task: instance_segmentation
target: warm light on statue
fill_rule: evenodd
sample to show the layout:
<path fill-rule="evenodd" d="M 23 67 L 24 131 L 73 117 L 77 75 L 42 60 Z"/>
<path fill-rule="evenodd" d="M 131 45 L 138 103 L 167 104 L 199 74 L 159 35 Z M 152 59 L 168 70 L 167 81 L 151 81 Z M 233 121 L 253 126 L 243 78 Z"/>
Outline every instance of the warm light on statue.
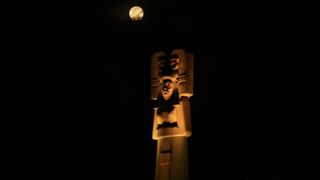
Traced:
<path fill-rule="evenodd" d="M 189 99 L 193 94 L 193 55 L 187 52 L 183 49 L 175 49 L 170 52 L 165 52 L 161 51 L 153 54 L 151 60 L 151 99 L 155 101 L 153 124 L 152 138 L 158 141 L 157 154 L 156 173 L 155 180 L 188 180 L 188 146 L 187 137 L 191 136 L 191 116 Z"/>
<path fill-rule="evenodd" d="M 175 49 L 170 54 L 166 54 L 163 52 L 158 52 L 153 54 L 152 59 L 152 99 L 157 101 L 158 106 L 154 108 L 155 117 L 154 115 L 153 139 L 175 136 L 183 136 L 187 137 L 191 135 L 191 124 L 190 115 L 189 98 L 193 93 L 193 56 L 180 49 Z"/>

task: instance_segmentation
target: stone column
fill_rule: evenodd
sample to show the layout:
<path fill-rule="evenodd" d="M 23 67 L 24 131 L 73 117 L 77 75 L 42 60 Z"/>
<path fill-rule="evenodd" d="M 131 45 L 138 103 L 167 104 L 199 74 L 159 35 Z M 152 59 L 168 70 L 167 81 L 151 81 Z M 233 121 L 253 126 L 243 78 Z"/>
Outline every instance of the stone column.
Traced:
<path fill-rule="evenodd" d="M 153 139 L 157 140 L 157 152 L 155 180 L 189 180 L 188 151 L 188 137 L 192 135 L 191 126 L 191 116 L 189 99 L 193 94 L 193 55 L 182 49 L 175 49 L 170 52 L 162 52 L 162 51 L 154 53 L 151 59 L 151 99 L 155 101 L 153 131 L 152 135 Z"/>

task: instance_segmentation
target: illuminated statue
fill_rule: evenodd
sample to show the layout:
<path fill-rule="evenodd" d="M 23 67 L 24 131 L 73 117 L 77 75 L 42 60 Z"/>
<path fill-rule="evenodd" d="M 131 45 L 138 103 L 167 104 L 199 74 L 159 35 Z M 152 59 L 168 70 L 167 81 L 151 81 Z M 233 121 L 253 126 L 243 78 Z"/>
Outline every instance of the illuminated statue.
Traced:
<path fill-rule="evenodd" d="M 155 101 L 153 131 L 152 135 L 153 139 L 158 140 L 156 171 L 156 180 L 188 180 L 188 152 L 187 137 L 191 136 L 191 119 L 189 99 L 193 94 L 193 55 L 182 49 L 176 49 L 168 53 L 162 52 L 157 52 L 152 55 L 151 70 L 151 99 Z"/>

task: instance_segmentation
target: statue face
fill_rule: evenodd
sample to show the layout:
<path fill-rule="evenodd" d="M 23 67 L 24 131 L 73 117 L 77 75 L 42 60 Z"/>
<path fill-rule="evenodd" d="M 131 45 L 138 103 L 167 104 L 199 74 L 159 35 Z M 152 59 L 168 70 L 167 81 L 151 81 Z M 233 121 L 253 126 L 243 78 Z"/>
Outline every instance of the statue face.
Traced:
<path fill-rule="evenodd" d="M 161 91 L 162 95 L 163 96 L 165 100 L 167 100 L 172 96 L 173 92 L 173 81 L 170 79 L 165 79 L 162 83 L 162 87 Z"/>

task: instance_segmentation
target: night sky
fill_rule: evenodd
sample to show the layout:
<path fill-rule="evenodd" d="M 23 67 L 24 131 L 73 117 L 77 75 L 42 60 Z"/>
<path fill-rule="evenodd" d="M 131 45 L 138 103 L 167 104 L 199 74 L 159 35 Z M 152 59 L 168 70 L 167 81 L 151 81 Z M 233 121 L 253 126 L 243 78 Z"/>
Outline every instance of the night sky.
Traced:
<path fill-rule="evenodd" d="M 293 131 L 288 126 L 290 119 L 287 115 L 294 113 L 287 107 L 293 100 L 287 86 L 292 80 L 290 65 L 284 61 L 282 34 L 286 34 L 282 29 L 284 22 L 276 4 L 230 2 L 149 0 L 118 1 L 101 0 L 67 4 L 54 4 L 60 8 L 43 8 L 47 16 L 37 18 L 36 24 L 41 26 L 32 33 L 36 35 L 36 58 L 41 59 L 41 63 L 35 63 L 30 80 L 32 94 L 27 98 L 36 104 L 32 109 L 34 113 L 32 127 L 34 147 L 32 159 L 33 167 L 28 173 L 32 179 L 59 179 L 63 180 L 78 179 L 129 179 L 150 180 L 154 178 L 156 151 L 156 141 L 152 140 L 152 105 L 150 99 L 150 56 L 156 50 L 175 48 L 184 48 L 194 54 L 195 74 L 194 95 L 191 99 L 193 134 L 189 139 L 190 176 L 192 180 L 210 179 L 257 180 L 272 180 L 281 179 L 286 176 L 288 171 L 284 168 L 295 161 L 290 152 L 294 145 Z M 128 18 L 128 11 L 132 5 L 138 5 L 144 8 L 145 17 L 136 23 Z"/>

